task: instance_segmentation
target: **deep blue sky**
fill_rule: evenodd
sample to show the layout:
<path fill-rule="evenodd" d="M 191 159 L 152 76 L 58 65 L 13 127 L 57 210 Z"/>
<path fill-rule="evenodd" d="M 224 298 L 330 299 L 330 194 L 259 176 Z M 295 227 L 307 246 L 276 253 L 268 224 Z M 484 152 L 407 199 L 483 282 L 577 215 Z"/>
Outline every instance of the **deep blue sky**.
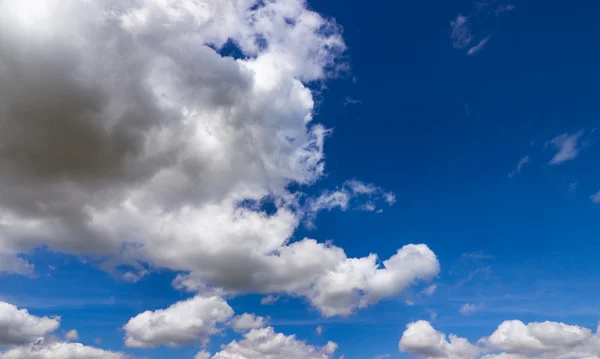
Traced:
<path fill-rule="evenodd" d="M 323 319 L 299 299 L 286 299 L 269 306 L 259 306 L 260 296 L 239 297 L 229 302 L 238 313 L 246 311 L 269 316 L 278 330 L 321 345 L 333 339 L 347 359 L 366 359 L 389 353 L 391 358 L 405 358 L 396 345 L 408 321 L 430 319 L 437 329 L 474 340 L 492 332 L 503 319 L 530 321 L 557 320 L 594 328 L 600 316 L 599 290 L 594 285 L 600 271 L 598 235 L 600 231 L 600 206 L 589 198 L 600 189 L 599 134 L 600 96 L 600 49 L 597 5 L 573 6 L 557 1 L 515 1 L 512 12 L 478 15 L 474 1 L 398 2 L 332 0 L 308 2 L 315 11 L 335 19 L 344 30 L 350 72 L 328 82 L 320 95 L 315 120 L 334 130 L 326 143 L 327 175 L 315 188 L 331 188 L 351 177 L 374 183 L 396 194 L 397 203 L 380 214 L 355 211 L 326 211 L 317 218 L 315 229 L 300 228 L 295 238 L 306 236 L 333 240 L 351 256 L 364 256 L 375 250 L 386 259 L 405 243 L 426 243 L 438 256 L 442 269 L 433 296 L 418 295 L 421 286 L 346 318 Z M 136 284 L 122 282 L 78 259 L 41 250 L 31 257 L 41 277 L 33 280 L 17 276 L 0 276 L 0 297 L 23 306 L 38 315 L 62 315 L 61 329 L 80 328 L 81 342 L 92 345 L 95 338 L 102 338 L 104 348 L 123 349 L 121 325 L 143 310 L 164 308 L 188 295 L 171 289 L 172 272 L 153 273 Z M 473 56 L 453 47 L 450 22 L 460 14 L 473 16 L 472 33 L 479 39 L 491 36 L 483 49 Z M 582 130 L 577 158 L 555 165 L 548 164 L 557 150 L 547 143 L 561 134 L 572 135 Z M 127 350 L 151 358 L 192 357 L 198 348 L 184 348 L 179 354 L 164 348 L 151 352 Z M 458 309 L 468 302 L 480 308 L 470 316 L 462 316 Z M 507 176 L 524 156 L 531 158 L 513 178 Z M 216 349 L 226 338 L 215 338 L 209 348 Z M 314 333 L 318 324 L 325 328 L 322 336 Z"/>

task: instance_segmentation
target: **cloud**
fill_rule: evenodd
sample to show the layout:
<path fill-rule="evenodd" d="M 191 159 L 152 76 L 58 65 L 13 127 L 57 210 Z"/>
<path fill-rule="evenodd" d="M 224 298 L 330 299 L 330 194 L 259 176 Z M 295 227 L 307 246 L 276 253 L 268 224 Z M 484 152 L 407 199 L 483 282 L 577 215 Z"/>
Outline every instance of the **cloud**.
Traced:
<path fill-rule="evenodd" d="M 255 293 L 301 295 L 327 315 L 344 315 L 404 289 L 414 281 L 436 276 L 439 265 L 433 253 L 424 245 L 404 247 L 381 268 L 375 255 L 349 259 L 341 248 L 312 239 L 295 240 L 292 236 L 305 217 L 305 193 L 290 188 L 308 188 L 325 175 L 324 141 L 330 131 L 313 121 L 314 99 L 308 84 L 335 76 L 345 47 L 338 24 L 308 9 L 304 0 L 277 1 L 225 0 L 199 2 L 190 0 L 136 1 L 21 0 L 0 3 L 0 52 L 5 54 L 0 79 L 0 198 L 0 253 L 18 254 L 43 245 L 53 251 L 108 259 L 104 267 L 115 272 L 121 263 L 140 270 L 120 277 L 136 281 L 145 269 L 165 268 L 183 273 L 176 282 L 182 288 L 232 294 Z M 392 204 L 394 194 L 359 191 L 373 187 L 352 181 L 342 187 L 354 195 L 377 196 Z M 366 275 L 349 286 L 327 289 L 349 270 Z M 221 55 L 224 44 L 235 44 L 241 55 L 236 58 Z M 147 344 L 142 336 L 139 345 L 154 345 L 154 331 Z M 266 210 L 260 205 L 269 203 L 274 209 Z"/>
<path fill-rule="evenodd" d="M 385 359 L 391 356 L 389 355 L 391 354 L 380 354 L 382 355 L 378 355 L 373 358 L 374 359 Z"/>
<path fill-rule="evenodd" d="M 590 196 L 590 198 L 593 203 L 598 203 L 596 204 L 600 203 L 600 191 L 599 191 L 594 194 Z"/>
<path fill-rule="evenodd" d="M 20 309 L 13 305 L 5 302 L 0 302 L 0 346 L 15 345 L 20 345 L 33 342 L 39 338 L 50 334 L 57 330 L 60 324 L 60 317 L 40 317 L 32 315 L 25 309 Z"/>
<path fill-rule="evenodd" d="M 579 153 L 580 149 L 579 140 L 584 133 L 583 130 L 579 131 L 579 132 L 572 134 L 565 133 L 558 136 L 549 141 L 546 145 L 550 145 L 557 151 L 553 158 L 548 162 L 553 165 L 557 165 L 576 158 Z"/>
<path fill-rule="evenodd" d="M 530 158 L 529 156 L 525 156 L 521 158 L 517 164 L 517 165 L 508 175 L 509 178 L 513 178 L 516 175 L 520 173 L 523 166 L 530 162 Z"/>
<path fill-rule="evenodd" d="M 263 297 L 260 302 L 261 305 L 269 305 L 274 303 L 278 301 L 279 299 L 279 297 L 274 295 L 270 295 Z"/>
<path fill-rule="evenodd" d="M 274 359 L 331 359 L 337 348 L 337 343 L 329 342 L 323 347 L 315 347 L 297 339 L 294 335 L 286 336 L 280 333 L 276 333 L 272 327 L 260 329 L 255 329 L 245 334 L 243 339 L 239 341 L 234 341 L 222 347 L 220 351 L 212 356 L 208 356 L 204 351 L 199 358 L 206 359 L 261 359 L 265 358 Z"/>
<path fill-rule="evenodd" d="M 65 339 L 69 340 L 70 341 L 75 341 L 79 339 L 78 331 L 76 330 L 69 330 L 65 335 Z"/>
<path fill-rule="evenodd" d="M 32 278 L 36 276 L 35 270 L 35 266 L 24 259 L 19 257 L 14 254 L 10 253 L 2 253 L 0 250 L 0 275 L 4 273 L 7 274 L 16 274 L 26 276 Z"/>
<path fill-rule="evenodd" d="M 320 335 L 318 336 L 322 335 L 323 331 L 323 327 L 321 326 L 317 326 L 316 331 L 317 335 Z"/>
<path fill-rule="evenodd" d="M 256 329 L 264 327 L 266 325 L 267 319 L 261 316 L 257 316 L 253 314 L 244 313 L 243 315 L 237 316 L 233 319 L 232 325 L 231 325 L 234 330 L 239 331 L 244 331 L 252 329 Z"/>
<path fill-rule="evenodd" d="M 409 353 L 417 357 L 426 358 L 437 358 L 466 359 L 475 358 L 480 354 L 481 350 L 475 346 L 471 345 L 466 339 L 451 335 L 449 337 L 449 341 L 443 333 L 437 331 L 426 321 L 421 320 L 416 322 L 410 323 L 400 339 L 399 346 L 400 351 Z"/>
<path fill-rule="evenodd" d="M 123 353 L 108 351 L 93 347 L 85 346 L 79 343 L 51 342 L 42 341 L 37 343 L 24 346 L 17 347 L 0 354 L 0 359 L 128 359 L 132 357 Z"/>
<path fill-rule="evenodd" d="M 473 39 L 471 32 L 468 25 L 468 18 L 462 15 L 463 14 L 458 14 L 456 18 L 450 23 L 451 27 L 451 39 L 453 40 L 453 44 L 454 48 L 461 49 L 465 48 L 470 45 Z"/>
<path fill-rule="evenodd" d="M 430 296 L 434 294 L 437 289 L 437 285 L 436 284 L 432 284 L 423 290 L 422 293 L 428 296 Z"/>
<path fill-rule="evenodd" d="M 125 343 L 127 347 L 140 348 L 151 348 L 163 345 L 170 347 L 175 347 L 203 340 L 206 341 L 210 335 L 218 333 L 217 324 L 227 322 L 233 315 L 233 310 L 224 300 L 218 297 L 201 297 L 197 296 L 187 300 L 176 303 L 166 309 L 144 312 L 132 318 L 122 327 L 125 331 Z"/>
<path fill-rule="evenodd" d="M 485 45 L 486 45 L 490 38 L 490 36 L 487 37 L 479 41 L 476 45 L 472 47 L 467 51 L 467 55 L 472 56 L 476 54 L 482 50 Z"/>
<path fill-rule="evenodd" d="M 576 358 L 580 359 L 595 358 L 600 350 L 600 337 L 597 331 L 594 335 L 590 329 L 556 322 L 535 322 L 527 324 L 517 320 L 511 320 L 501 323 L 491 336 L 481 338 L 474 346 L 464 339 L 450 335 L 450 343 L 445 339 L 445 335 L 437 331 L 426 321 L 420 321 L 409 324 L 400 341 L 400 350 L 422 358 L 456 358 L 467 359 L 471 358 L 492 359 L 561 359 Z"/>
<path fill-rule="evenodd" d="M 459 310 L 460 314 L 467 316 L 472 314 L 479 310 L 481 307 L 481 305 L 477 305 L 469 303 L 465 303 Z"/>

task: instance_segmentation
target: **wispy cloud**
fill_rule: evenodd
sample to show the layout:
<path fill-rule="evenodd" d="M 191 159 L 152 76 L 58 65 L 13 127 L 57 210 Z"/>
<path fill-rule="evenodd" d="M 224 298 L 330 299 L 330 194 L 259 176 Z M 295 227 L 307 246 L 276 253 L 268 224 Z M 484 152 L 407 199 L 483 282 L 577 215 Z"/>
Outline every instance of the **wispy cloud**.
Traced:
<path fill-rule="evenodd" d="M 520 173 L 523 166 L 530 162 L 530 157 L 528 156 L 523 156 L 519 161 L 517 165 L 508 175 L 509 178 L 513 178 L 516 175 Z"/>
<path fill-rule="evenodd" d="M 477 305 L 469 303 L 465 303 L 459 310 L 460 314 L 466 316 L 471 315 L 480 309 L 482 305 Z"/>
<path fill-rule="evenodd" d="M 468 23 L 468 18 L 459 13 L 458 15 L 451 23 L 451 39 L 453 40 L 453 44 L 454 48 L 461 49 L 465 48 L 470 45 L 473 39 Z"/>
<path fill-rule="evenodd" d="M 467 51 L 467 55 L 470 56 L 472 56 L 476 54 L 481 51 L 489 40 L 490 38 L 490 36 L 487 37 L 478 42 L 478 44 L 472 47 Z"/>
<path fill-rule="evenodd" d="M 362 102 L 363 101 L 359 100 L 349 97 L 346 97 L 344 101 L 344 106 L 353 105 L 361 104 Z"/>
<path fill-rule="evenodd" d="M 557 151 L 553 158 L 549 162 L 549 164 L 554 165 L 562 164 L 567 161 L 575 159 L 579 155 L 580 147 L 579 140 L 583 135 L 585 131 L 581 130 L 576 133 L 572 134 L 565 133 L 558 136 L 549 141 L 546 145 L 551 145 Z"/>
<path fill-rule="evenodd" d="M 592 195 L 590 198 L 593 203 L 600 204 L 600 189 L 599 191 Z"/>

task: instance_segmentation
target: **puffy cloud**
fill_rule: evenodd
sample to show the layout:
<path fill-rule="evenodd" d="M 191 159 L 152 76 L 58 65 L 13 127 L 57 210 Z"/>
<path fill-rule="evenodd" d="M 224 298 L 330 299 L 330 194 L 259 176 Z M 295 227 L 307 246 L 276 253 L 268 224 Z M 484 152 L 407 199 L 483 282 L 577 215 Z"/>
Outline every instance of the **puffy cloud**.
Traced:
<path fill-rule="evenodd" d="M 323 146 L 328 130 L 313 121 L 314 99 L 306 82 L 324 80 L 332 73 L 345 46 L 336 23 L 308 9 L 304 0 L 276 1 L 240 0 L 136 0 L 132 1 L 25 0 L 0 2 L 0 51 L 4 54 L 0 69 L 0 198 L 0 253 L 19 253 L 44 244 L 54 251 L 109 257 L 111 262 L 186 272 L 176 280 L 178 287 L 213 293 L 282 293 L 306 297 L 326 315 L 346 314 L 402 290 L 416 279 L 426 279 L 437 274 L 438 261 L 426 246 L 406 246 L 380 267 L 375 256 L 348 259 L 341 248 L 311 239 L 291 242 L 292 235 L 306 215 L 306 195 L 291 191 L 289 184 L 312 185 L 325 171 Z M 342 188 L 353 195 L 376 196 L 391 204 L 395 197 L 373 186 L 350 180 Z M 365 274 L 347 286 L 328 289 L 349 272 Z M 219 52 L 226 43 L 238 47 L 240 58 L 226 57 Z M 135 282 L 146 272 L 127 272 L 121 277 Z M 273 204 L 273 211 L 263 210 L 264 203 Z"/>
<path fill-rule="evenodd" d="M 256 329 L 264 327 L 267 321 L 268 320 L 261 316 L 257 316 L 254 314 L 245 313 L 235 317 L 231 325 L 234 330 L 239 331 L 245 331 L 251 329 Z"/>
<path fill-rule="evenodd" d="M 579 140 L 584 133 L 583 131 L 579 131 L 579 132 L 572 134 L 565 133 L 558 136 L 549 141 L 548 144 L 552 146 L 557 151 L 553 158 L 548 162 L 553 165 L 560 164 L 573 159 L 579 154 L 580 148 L 579 144 Z"/>
<path fill-rule="evenodd" d="M 32 315 L 25 309 L 20 309 L 13 305 L 5 302 L 0 302 L 0 346 L 13 345 L 19 345 L 33 342 L 39 338 L 50 334 L 57 330 L 60 324 L 60 317 L 40 317 Z"/>
<path fill-rule="evenodd" d="M 163 345 L 171 347 L 188 344 L 202 340 L 208 340 L 209 335 L 219 332 L 218 324 L 225 322 L 233 316 L 233 310 L 224 300 L 218 297 L 201 297 L 198 296 L 176 303 L 168 308 L 154 311 L 146 311 L 130 319 L 128 323 L 122 328 L 126 331 L 125 340 L 126 347 L 145 348 L 151 348 Z"/>
<path fill-rule="evenodd" d="M 77 330 L 69 330 L 65 335 L 65 339 L 69 340 L 70 341 L 75 341 L 79 339 L 79 335 Z"/>
<path fill-rule="evenodd" d="M 450 335 L 450 343 L 444 334 L 437 331 L 426 321 L 420 321 L 409 324 L 399 343 L 400 350 L 408 352 L 417 357 L 428 358 L 466 358 L 499 359 L 577 359 L 595 358 L 600 350 L 600 337 L 597 331 L 594 335 L 590 329 L 556 322 L 535 322 L 527 324 L 517 320 L 504 321 L 489 337 L 480 338 L 476 347 L 464 339 Z M 481 356 L 485 352 L 490 354 Z"/>
<path fill-rule="evenodd" d="M 0 275 L 4 273 L 11 274 L 17 274 L 25 276 L 36 277 L 34 265 L 30 263 L 26 260 L 15 255 L 11 253 L 2 253 L 0 250 Z"/>
<path fill-rule="evenodd" d="M 415 356 L 425 358 L 439 358 L 462 359 L 477 358 L 481 351 L 479 348 L 470 344 L 466 339 L 451 335 L 449 337 L 450 341 L 446 340 L 446 335 L 437 331 L 431 326 L 429 322 L 421 320 L 408 325 L 401 338 L 399 344 L 399 349 L 404 352 L 407 352 Z"/>
<path fill-rule="evenodd" d="M 0 359 L 127 359 L 132 357 L 123 353 L 108 351 L 93 347 L 85 346 L 79 343 L 52 342 L 48 343 L 42 342 L 24 346 L 17 347 L 0 354 Z"/>
<path fill-rule="evenodd" d="M 337 343 L 329 342 L 324 346 L 320 348 L 311 345 L 299 340 L 293 335 L 287 336 L 280 333 L 275 333 L 272 327 L 253 330 L 245 334 L 243 339 L 239 341 L 234 341 L 222 347 L 221 351 L 215 354 L 210 358 L 215 359 L 261 359 L 265 358 L 272 359 L 331 359 L 337 348 Z M 209 359 L 203 351 L 200 358 L 205 359 Z"/>

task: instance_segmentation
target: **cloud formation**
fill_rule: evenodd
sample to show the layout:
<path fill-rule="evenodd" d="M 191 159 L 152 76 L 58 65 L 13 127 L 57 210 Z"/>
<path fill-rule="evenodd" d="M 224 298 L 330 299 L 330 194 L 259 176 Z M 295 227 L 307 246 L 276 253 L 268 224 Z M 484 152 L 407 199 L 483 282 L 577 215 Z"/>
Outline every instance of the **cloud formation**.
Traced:
<path fill-rule="evenodd" d="M 561 164 L 567 161 L 575 159 L 579 153 L 580 147 L 579 141 L 585 132 L 581 131 L 576 132 L 578 133 L 571 134 L 565 133 L 558 136 L 549 141 L 546 145 L 551 145 L 556 151 L 556 153 L 549 162 L 552 165 L 556 165 Z"/>
<path fill-rule="evenodd" d="M 33 342 L 39 338 L 49 335 L 58 329 L 60 325 L 60 317 L 40 317 L 32 315 L 25 309 L 21 309 L 11 304 L 0 301 L 0 346 L 19 345 Z"/>
<path fill-rule="evenodd" d="M 91 347 L 78 343 L 52 342 L 46 342 L 42 341 L 37 343 L 24 346 L 17 347 L 0 354 L 0 359 L 129 359 L 132 357 L 123 353 L 103 350 L 98 348 Z"/>
<path fill-rule="evenodd" d="M 84 1 L 68 0 L 0 2 L 0 52 L 4 54 L 0 72 L 0 198 L 0 254 L 18 262 L 18 272 L 25 272 L 26 264 L 15 259 L 17 254 L 42 245 L 59 252 L 108 257 L 111 263 L 169 269 L 186 273 L 176 281 L 177 286 L 205 293 L 281 293 L 305 296 L 326 315 L 344 315 L 400 291 L 415 280 L 436 276 L 438 261 L 426 245 L 406 246 L 380 267 L 375 254 L 362 258 L 347 258 L 343 249 L 308 238 L 292 243 L 292 235 L 305 218 L 306 195 L 290 190 L 290 184 L 309 186 L 325 174 L 323 145 L 329 130 L 313 122 L 314 99 L 306 83 L 335 76 L 345 46 L 336 23 L 308 9 L 304 0 L 279 1 L 229 0 L 200 1 L 184 0 Z M 350 183 L 348 193 L 380 196 L 390 204 L 394 196 L 358 182 Z M 349 272 L 365 276 L 343 287 L 335 283 Z M 241 55 L 234 58 L 220 54 L 225 44 L 235 46 Z M 125 274 L 121 277 L 135 281 L 146 272 Z M 314 210 L 328 208 L 323 201 Z"/>
<path fill-rule="evenodd" d="M 530 162 L 530 158 L 529 156 L 525 156 L 521 158 L 517 164 L 517 165 L 508 175 L 509 178 L 512 178 L 521 172 L 522 168 L 528 163 Z"/>
<path fill-rule="evenodd" d="M 127 347 L 140 348 L 152 348 L 162 345 L 173 347 L 203 341 L 208 341 L 209 336 L 220 331 L 218 324 L 227 322 L 233 315 L 233 309 L 222 299 L 218 297 L 201 297 L 198 296 L 176 303 L 166 309 L 144 312 L 132 318 L 122 327 L 125 331 L 125 343 Z"/>
<path fill-rule="evenodd" d="M 426 321 L 420 321 L 409 324 L 399 343 L 400 350 L 419 358 L 504 359 L 583 359 L 596 358 L 600 350 L 600 335 L 587 328 L 555 322 L 534 322 L 527 324 L 517 320 L 504 321 L 489 337 L 482 337 L 476 345 L 471 344 L 465 339 L 450 335 L 450 342 L 446 340 L 445 334 L 437 331 Z"/>

